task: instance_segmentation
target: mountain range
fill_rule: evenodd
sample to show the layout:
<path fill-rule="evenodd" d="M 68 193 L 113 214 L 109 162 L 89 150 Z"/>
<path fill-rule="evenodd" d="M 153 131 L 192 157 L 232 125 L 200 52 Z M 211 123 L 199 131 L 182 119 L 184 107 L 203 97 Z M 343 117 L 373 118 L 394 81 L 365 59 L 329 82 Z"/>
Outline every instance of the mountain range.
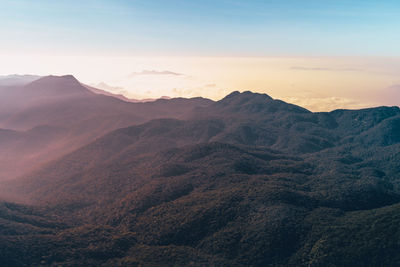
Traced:
<path fill-rule="evenodd" d="M 232 93 L 219 101 L 197 98 L 160 99 L 152 102 L 133 103 L 112 95 L 99 94 L 70 76 L 47 76 L 23 85 L 0 85 L 0 195 L 3 200 L 0 204 L 0 265 L 9 266 L 296 266 L 395 266 L 400 264 L 399 254 L 400 232 L 397 226 L 400 220 L 400 108 L 395 106 L 313 113 L 304 108 L 249 91 Z"/>

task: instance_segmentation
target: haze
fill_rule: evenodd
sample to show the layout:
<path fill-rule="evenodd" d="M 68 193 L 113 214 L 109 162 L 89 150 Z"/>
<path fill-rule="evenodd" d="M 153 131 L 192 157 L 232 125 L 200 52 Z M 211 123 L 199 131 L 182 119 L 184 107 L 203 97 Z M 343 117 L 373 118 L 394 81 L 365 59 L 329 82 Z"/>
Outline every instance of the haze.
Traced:
<path fill-rule="evenodd" d="M 400 5 L 398 0 L 89 0 L 82 1 L 49 0 L 0 0 L 0 266 L 210 266 L 233 267 L 400 266 L 400 152 Z"/>
<path fill-rule="evenodd" d="M 268 94 L 306 107 L 314 111 L 326 111 L 338 108 L 356 108 L 383 105 L 398 105 L 400 77 L 400 38 L 396 33 L 400 20 L 398 16 L 399 4 L 395 1 L 294 1 L 189 1 L 89 1 L 81 2 L 59 1 L 6 1 L 1 2 L 2 14 L 0 18 L 2 41 L 0 45 L 0 74 L 21 74 L 56 75 L 73 74 L 81 81 L 130 98 L 155 98 L 167 95 L 171 97 L 187 97 L 200 96 L 217 100 L 234 90 L 249 90 Z M 130 75 L 143 71 L 154 71 L 153 75 Z M 156 75 L 165 70 L 183 75 Z"/>

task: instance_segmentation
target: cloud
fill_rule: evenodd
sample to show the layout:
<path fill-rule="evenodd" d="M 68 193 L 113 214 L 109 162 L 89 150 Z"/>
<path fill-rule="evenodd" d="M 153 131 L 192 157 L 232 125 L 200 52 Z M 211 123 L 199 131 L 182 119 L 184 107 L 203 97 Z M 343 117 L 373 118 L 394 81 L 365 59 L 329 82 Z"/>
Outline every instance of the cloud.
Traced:
<path fill-rule="evenodd" d="M 131 73 L 131 74 L 118 77 L 112 80 L 105 81 L 94 86 L 96 87 L 115 94 L 121 94 L 130 99 L 152 99 L 164 96 L 175 97 L 196 97 L 200 96 L 215 99 L 219 99 L 223 97 L 228 93 L 226 90 L 222 89 L 212 80 L 207 80 L 190 75 L 164 70 L 166 71 L 144 70 L 143 71 Z"/>
<path fill-rule="evenodd" d="M 338 97 L 332 96 L 334 97 L 290 97 L 283 99 L 286 101 L 306 108 L 314 112 L 327 111 L 331 111 L 337 109 L 359 109 L 374 106 L 376 106 L 376 103 L 369 103 L 351 98 L 342 97 Z"/>
<path fill-rule="evenodd" d="M 183 74 L 171 71 L 165 70 L 165 71 L 147 70 L 143 70 L 140 72 L 134 72 L 129 75 L 129 77 L 133 78 L 133 77 L 145 75 L 166 75 L 179 76 L 183 76 Z"/>
<path fill-rule="evenodd" d="M 122 87 L 116 86 L 112 86 L 107 84 L 103 82 L 101 82 L 97 84 L 93 84 L 91 85 L 95 87 L 96 88 L 97 88 L 108 91 L 113 92 L 119 92 L 124 91 L 124 88 Z"/>
<path fill-rule="evenodd" d="M 293 66 L 289 69 L 293 70 L 310 71 L 335 71 L 350 72 L 354 72 L 361 71 L 361 69 L 353 68 L 338 68 L 320 67 L 309 67 L 297 66 Z"/>
<path fill-rule="evenodd" d="M 200 96 L 210 98 L 217 100 L 218 100 L 231 92 L 226 90 L 227 89 L 220 88 L 215 85 L 211 87 L 206 84 L 204 85 L 198 84 L 200 85 L 195 85 L 188 87 L 177 87 L 173 88 L 171 92 L 170 92 L 172 96 L 177 97 L 181 96 L 186 97 L 196 97 Z"/>

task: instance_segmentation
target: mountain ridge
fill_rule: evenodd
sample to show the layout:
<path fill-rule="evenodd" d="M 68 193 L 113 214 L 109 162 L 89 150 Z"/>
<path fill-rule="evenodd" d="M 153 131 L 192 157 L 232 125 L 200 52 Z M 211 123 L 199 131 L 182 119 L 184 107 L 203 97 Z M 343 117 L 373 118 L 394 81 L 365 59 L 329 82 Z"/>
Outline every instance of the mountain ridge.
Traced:
<path fill-rule="evenodd" d="M 12 88 L 0 88 L 0 128 L 11 129 L 20 132 L 25 132 L 42 125 L 65 129 L 65 133 L 56 140 L 43 135 L 43 141 L 48 138 L 48 144 L 44 146 L 42 151 L 35 150 L 22 152 L 16 147 L 20 147 L 18 139 L 8 144 L 9 149 L 0 152 L 0 166 L 3 159 L 14 164 L 7 163 L 0 168 L 0 179 L 10 179 L 9 176 L 16 177 L 27 171 L 34 165 L 44 163 L 55 157 L 64 155 L 106 133 L 115 129 L 144 122 L 152 118 L 169 117 L 182 117 L 193 107 L 208 105 L 210 100 L 197 98 L 189 100 L 175 99 L 168 101 L 160 101 L 153 103 L 129 103 L 111 96 L 100 95 L 91 92 L 79 83 L 72 75 L 67 76 L 47 76 L 26 85 Z"/>
<path fill-rule="evenodd" d="M 65 84 L 61 83 L 59 99 L 67 100 L 41 105 L 37 113 L 36 107 L 10 117 L 30 118 L 25 125 L 32 125 L 23 130 L 0 130 L 0 166 L 21 169 L 25 163 L 33 167 L 10 180 L 0 182 L 0 195 L 4 200 L 0 205 L 0 264 L 16 266 L 36 265 L 97 266 L 191 266 L 196 265 L 229 266 L 353 266 L 361 263 L 366 266 L 375 266 L 381 262 L 394 266 L 400 265 L 400 259 L 397 255 L 399 238 L 397 226 L 400 197 L 400 109 L 396 107 L 380 107 L 357 110 L 337 110 L 330 112 L 311 112 L 301 107 L 260 94 L 234 92 L 217 102 L 201 98 L 160 100 L 147 103 L 129 103 L 112 97 L 91 94 L 71 103 L 62 90 Z M 66 83 L 76 87 L 76 81 L 69 76 Z M 29 161 L 40 156 L 47 160 Z M 0 118 L 10 116 L 0 111 Z M 33 117 L 31 113 L 46 115 Z"/>

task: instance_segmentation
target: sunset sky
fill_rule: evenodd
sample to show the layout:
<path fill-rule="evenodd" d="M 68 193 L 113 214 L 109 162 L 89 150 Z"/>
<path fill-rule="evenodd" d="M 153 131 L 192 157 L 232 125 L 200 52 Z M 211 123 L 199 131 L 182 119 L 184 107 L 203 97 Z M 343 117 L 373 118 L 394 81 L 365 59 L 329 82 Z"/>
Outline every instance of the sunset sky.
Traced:
<path fill-rule="evenodd" d="M 400 105 L 400 76 L 400 2 L 388 0 L 319 1 L 221 0 L 217 1 L 205 0 L 146 0 L 48 1 L 0 0 L 0 75 L 16 73 L 23 74 L 55 75 L 72 74 L 83 82 L 134 98 L 160 97 L 164 95 L 189 97 L 200 96 L 218 99 L 234 90 L 262 92 L 316 110 L 330 110 L 336 108 L 356 108 L 374 105 Z"/>

